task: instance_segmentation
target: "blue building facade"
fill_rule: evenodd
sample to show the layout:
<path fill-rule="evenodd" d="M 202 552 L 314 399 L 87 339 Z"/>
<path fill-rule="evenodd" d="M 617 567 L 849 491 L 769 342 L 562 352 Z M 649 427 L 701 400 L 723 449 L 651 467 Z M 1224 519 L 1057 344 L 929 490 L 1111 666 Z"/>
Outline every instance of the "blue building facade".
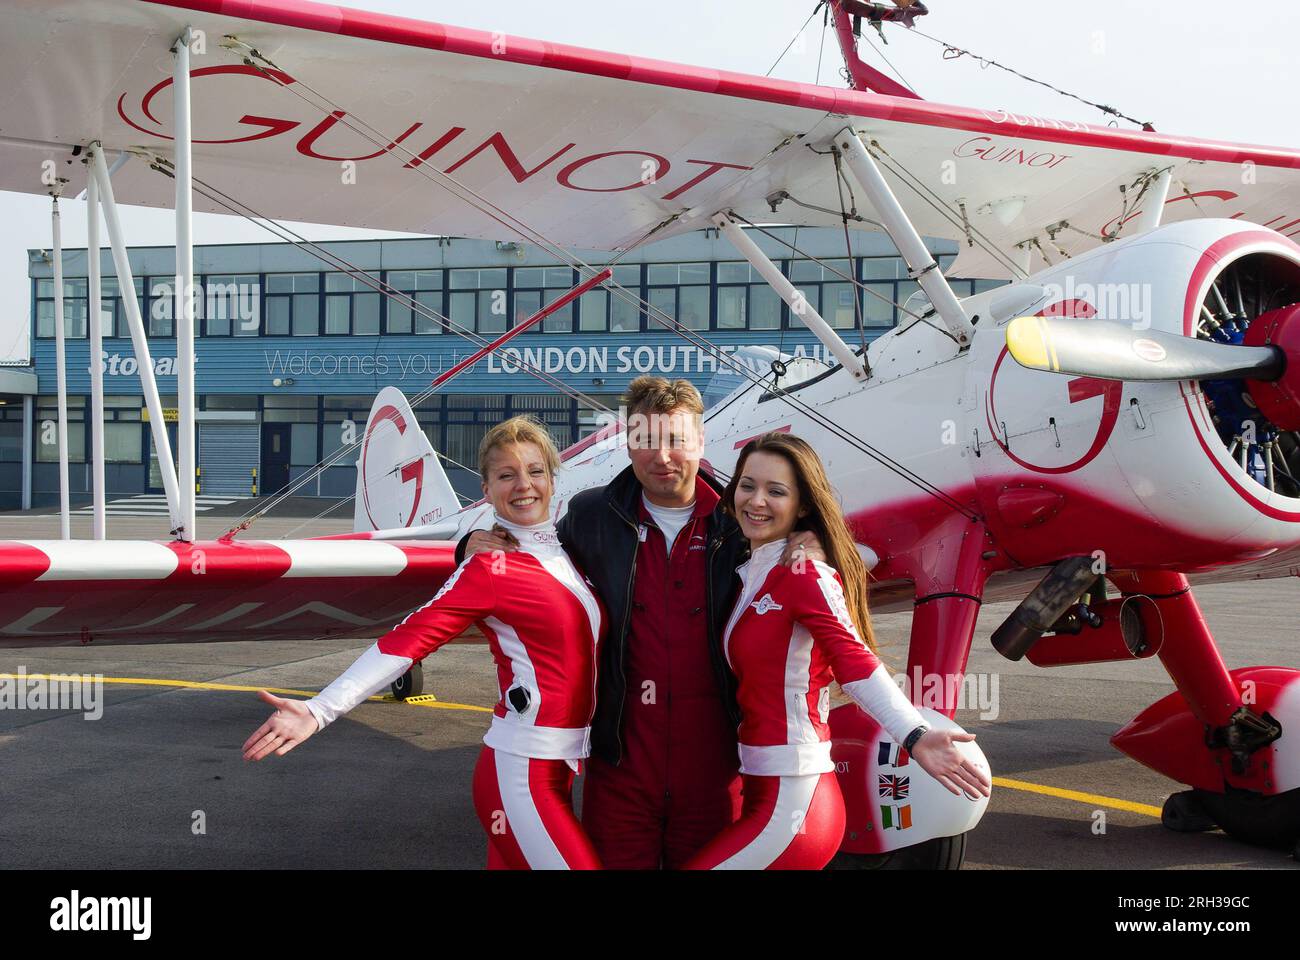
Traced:
<path fill-rule="evenodd" d="M 331 265 L 299 246 L 278 244 L 196 246 L 196 275 L 202 286 L 196 332 L 199 492 L 239 497 L 272 494 L 327 459 L 333 462 L 300 491 L 301 496 L 346 496 L 354 492 L 356 452 L 343 449 L 364 425 L 375 393 L 389 384 L 402 388 L 458 491 L 478 497 L 478 479 L 470 472 L 484 430 L 507 416 L 528 412 L 545 422 L 562 448 L 596 429 L 595 412 L 530 371 L 532 367 L 613 408 L 630 379 L 647 372 L 690 379 L 704 391 L 718 369 L 718 356 L 665 329 L 631 297 L 594 289 L 427 396 L 431 380 L 480 347 L 459 331 L 471 331 L 483 342 L 497 337 L 579 282 L 577 271 L 531 246 L 454 238 L 322 242 Z M 612 264 L 618 284 L 727 353 L 754 344 L 824 358 L 824 348 L 725 240 L 708 230 L 646 246 Z M 849 343 L 873 338 L 893 326 L 917 287 L 885 237 L 854 232 L 850 251 L 840 230 L 781 228 L 751 236 Z M 126 314 L 108 250 L 102 251 L 106 484 L 109 498 L 162 490 Z M 47 252 L 31 251 L 32 361 L 38 384 L 27 426 L 20 403 L 0 417 L 0 486 L 6 482 L 5 468 L 28 447 L 31 505 L 58 503 L 53 279 Z M 65 251 L 64 288 L 72 500 L 79 505 L 90 499 L 90 370 L 86 251 Z M 177 379 L 173 316 L 174 251 L 167 247 L 129 249 L 156 379 L 172 435 Z M 402 292 L 405 301 L 385 297 L 342 265 Z M 984 288 L 985 282 L 954 280 L 959 297 Z M 608 253 L 575 251 L 589 265 L 609 263 Z M 10 482 L 0 495 L 12 507 L 23 495 Z M 943 266 L 956 248 L 935 242 Z"/>

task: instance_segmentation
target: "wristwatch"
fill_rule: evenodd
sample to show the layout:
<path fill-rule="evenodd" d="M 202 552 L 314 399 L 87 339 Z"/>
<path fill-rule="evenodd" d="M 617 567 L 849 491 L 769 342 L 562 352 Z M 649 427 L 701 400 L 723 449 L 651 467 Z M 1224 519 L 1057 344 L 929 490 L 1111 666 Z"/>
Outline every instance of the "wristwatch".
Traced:
<path fill-rule="evenodd" d="M 910 732 L 902 744 L 903 748 L 910 753 L 913 749 L 915 745 L 921 738 L 926 733 L 931 729 L 929 723 L 922 723 Z"/>

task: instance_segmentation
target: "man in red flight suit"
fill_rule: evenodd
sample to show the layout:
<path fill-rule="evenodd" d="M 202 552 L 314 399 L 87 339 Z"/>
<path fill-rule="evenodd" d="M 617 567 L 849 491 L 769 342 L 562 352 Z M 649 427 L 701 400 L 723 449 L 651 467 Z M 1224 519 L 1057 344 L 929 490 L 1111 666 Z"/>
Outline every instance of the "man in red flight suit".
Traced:
<path fill-rule="evenodd" d="M 612 869 L 675 869 L 740 814 L 735 682 L 722 656 L 721 636 L 735 600 L 735 568 L 747 558 L 748 546 L 735 521 L 718 507 L 722 485 L 698 468 L 703 447 L 702 401 L 690 381 L 643 376 L 631 382 L 624 402 L 630 466 L 606 486 L 575 495 L 557 526 L 562 545 L 591 581 L 609 612 L 610 631 L 601 649 L 592 748 L 584 782 L 582 821 L 605 866 Z M 512 549 L 506 533 L 477 530 L 462 541 L 461 551 Z M 784 562 L 823 557 L 813 533 L 793 536 Z"/>

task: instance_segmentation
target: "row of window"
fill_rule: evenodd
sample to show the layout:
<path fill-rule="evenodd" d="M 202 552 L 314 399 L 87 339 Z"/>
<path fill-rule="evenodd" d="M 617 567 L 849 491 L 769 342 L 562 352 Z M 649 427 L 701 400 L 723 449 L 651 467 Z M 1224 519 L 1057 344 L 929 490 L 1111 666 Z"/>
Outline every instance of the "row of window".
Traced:
<path fill-rule="evenodd" d="M 452 462 L 475 470 L 478 445 L 488 428 L 517 414 L 530 413 L 543 422 L 561 449 L 599 428 L 595 412 L 564 395 L 433 395 L 413 409 L 432 446 Z M 301 396 L 267 395 L 261 399 L 261 423 L 289 423 L 289 466 L 309 467 L 332 457 L 363 432 L 374 399 L 370 396 Z M 146 450 L 153 456 L 148 424 L 143 421 L 140 396 L 106 396 L 105 401 L 104 447 L 106 464 L 142 464 Z M 35 398 L 35 461 L 58 462 L 57 406 L 54 395 Z M 85 426 L 89 399 L 83 395 L 69 395 L 67 452 L 71 464 L 90 460 L 89 436 Z M 21 461 L 22 407 L 6 411 L 0 406 L 0 460 Z M 204 398 L 204 410 L 259 410 L 259 397 L 212 396 Z M 339 466 L 352 466 L 357 458 L 356 446 L 334 461 Z M 595 398 L 611 407 L 617 407 L 617 397 L 601 395 Z M 175 396 L 160 396 L 163 407 L 175 407 Z"/>
<path fill-rule="evenodd" d="M 204 337 L 435 334 L 447 332 L 440 315 L 460 329 L 496 335 L 525 321 L 578 283 L 577 273 L 566 266 L 473 269 L 377 271 L 359 277 L 341 273 L 251 274 L 207 275 L 196 297 L 196 333 Z M 775 330 L 800 326 L 800 321 L 746 262 L 615 265 L 613 280 L 626 290 L 595 289 L 549 315 L 528 332 L 634 332 L 663 329 L 660 315 L 673 318 L 692 330 Z M 807 303 L 837 329 L 855 329 L 858 309 L 868 328 L 888 328 L 900 319 L 896 308 L 919 290 L 896 257 L 828 261 L 826 266 L 807 260 L 785 261 L 782 266 Z M 174 277 L 135 278 L 136 295 L 150 336 L 174 337 Z M 86 338 L 88 309 L 86 278 L 64 280 L 65 336 Z M 104 278 L 101 313 L 104 337 L 129 336 L 126 311 L 116 279 Z M 35 281 L 35 330 L 40 340 L 54 337 L 54 281 L 43 279 Z M 951 283 L 960 297 L 988 288 L 990 282 L 956 280 Z M 374 287 L 386 283 L 398 296 L 384 296 Z M 864 285 L 855 303 L 855 287 L 848 275 Z M 636 298 L 650 303 L 650 317 Z"/>

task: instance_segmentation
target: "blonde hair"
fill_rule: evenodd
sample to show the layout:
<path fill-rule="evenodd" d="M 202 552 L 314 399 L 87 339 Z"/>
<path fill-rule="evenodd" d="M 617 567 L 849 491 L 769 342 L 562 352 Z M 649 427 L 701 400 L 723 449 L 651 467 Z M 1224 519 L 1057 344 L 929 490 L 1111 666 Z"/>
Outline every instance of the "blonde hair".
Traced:
<path fill-rule="evenodd" d="M 621 400 L 629 415 L 639 413 L 666 413 L 682 408 L 698 416 L 705 412 L 700 392 L 689 380 L 679 379 L 670 382 L 664 378 L 651 375 L 642 375 L 632 380 Z"/>
<path fill-rule="evenodd" d="M 492 451 L 500 447 L 525 443 L 535 444 L 543 454 L 550 478 L 554 478 L 560 467 L 559 453 L 548 431 L 539 421 L 529 415 L 521 415 L 509 419 L 491 428 L 481 440 L 478 452 L 479 475 L 486 479 L 488 458 Z"/>
<path fill-rule="evenodd" d="M 868 609 L 867 588 L 867 571 L 839 504 L 836 499 L 819 456 L 805 440 L 788 433 L 770 432 L 748 442 L 740 453 L 733 475 L 722 496 L 722 503 L 727 513 L 736 518 L 735 493 L 746 462 L 751 453 L 762 452 L 781 456 L 789 463 L 795 475 L 800 504 L 808 513 L 796 521 L 795 530 L 812 530 L 817 536 L 830 564 L 840 575 L 849 612 L 861 638 L 874 653 L 877 648 Z"/>

